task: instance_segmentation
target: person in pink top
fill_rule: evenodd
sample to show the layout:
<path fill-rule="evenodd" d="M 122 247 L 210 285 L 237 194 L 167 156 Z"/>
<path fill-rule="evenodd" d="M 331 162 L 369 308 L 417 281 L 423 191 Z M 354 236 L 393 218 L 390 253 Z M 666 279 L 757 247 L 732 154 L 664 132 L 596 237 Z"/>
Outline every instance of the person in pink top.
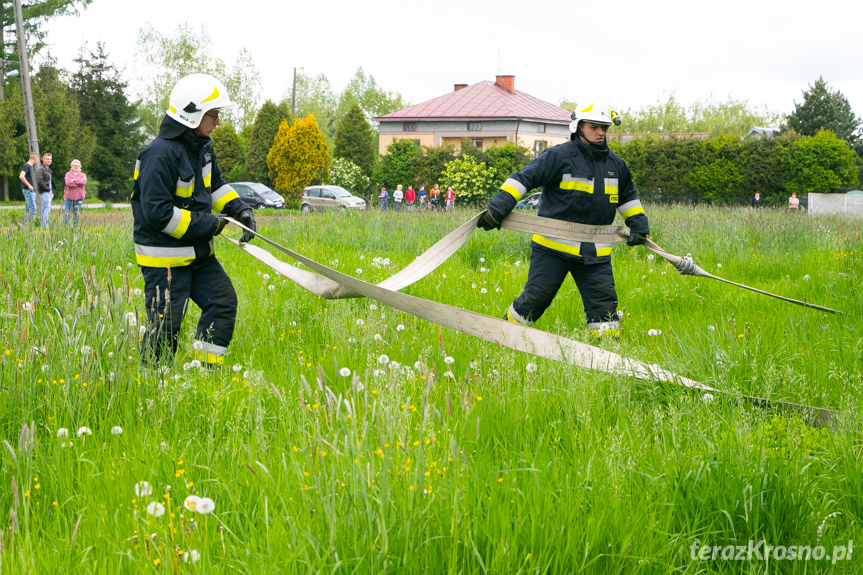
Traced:
<path fill-rule="evenodd" d="M 64 223 L 68 223 L 70 212 L 73 216 L 73 224 L 78 225 L 78 214 L 82 206 L 86 193 L 85 186 L 87 182 L 87 177 L 81 170 L 81 162 L 76 159 L 71 162 L 71 170 L 65 174 L 64 205 L 64 215 L 63 219 Z"/>

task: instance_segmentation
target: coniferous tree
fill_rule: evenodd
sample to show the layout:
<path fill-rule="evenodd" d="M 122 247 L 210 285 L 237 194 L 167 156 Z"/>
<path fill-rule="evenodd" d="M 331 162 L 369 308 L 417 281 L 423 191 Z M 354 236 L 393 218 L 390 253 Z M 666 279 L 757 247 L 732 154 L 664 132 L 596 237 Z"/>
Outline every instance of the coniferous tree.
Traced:
<path fill-rule="evenodd" d="M 286 120 L 282 121 L 272 147 L 266 159 L 270 172 L 275 174 L 274 183 L 277 189 L 282 192 L 289 201 L 298 200 L 304 187 L 312 184 L 326 182 L 329 178 L 329 167 L 331 160 L 327 145 L 314 116 L 310 114 L 303 119 L 296 120 L 291 127 Z"/>
<path fill-rule="evenodd" d="M 258 111 L 247 146 L 246 162 L 245 166 L 248 178 L 252 181 L 263 183 L 269 186 L 273 186 L 273 178 L 270 174 L 267 165 L 267 156 L 272 146 L 281 122 L 290 120 L 290 110 L 287 100 L 277 105 L 268 99 Z"/>
<path fill-rule="evenodd" d="M 245 169 L 244 154 L 240 138 L 231 124 L 222 124 L 213 130 L 211 135 L 212 143 L 219 167 L 225 180 L 229 182 L 245 180 Z"/>
<path fill-rule="evenodd" d="M 79 65 L 79 70 L 72 78 L 72 86 L 77 94 L 81 122 L 94 132 L 96 138 L 95 161 L 85 168 L 88 177 L 100 182 L 99 197 L 109 200 L 122 200 L 128 198 L 132 189 L 132 178 L 136 158 L 146 143 L 136 107 L 126 98 L 127 84 L 113 65 L 109 64 L 104 44 L 98 42 L 95 51 L 88 50 L 87 54 L 82 53 L 76 61 Z"/>
<path fill-rule="evenodd" d="M 803 93 L 803 103 L 795 103 L 795 110 L 787 118 L 787 127 L 805 136 L 815 136 L 819 131 L 826 130 L 832 131 L 838 138 L 846 141 L 852 147 L 858 144 L 860 137 L 858 130 L 861 124 L 861 119 L 855 115 L 848 101 L 840 91 L 832 92 L 821 76 L 810 89 Z"/>
<path fill-rule="evenodd" d="M 355 100 L 337 127 L 334 144 L 334 157 L 347 159 L 361 168 L 366 177 L 371 175 L 374 162 L 373 137 L 372 130 L 363 113 L 358 103 Z"/>

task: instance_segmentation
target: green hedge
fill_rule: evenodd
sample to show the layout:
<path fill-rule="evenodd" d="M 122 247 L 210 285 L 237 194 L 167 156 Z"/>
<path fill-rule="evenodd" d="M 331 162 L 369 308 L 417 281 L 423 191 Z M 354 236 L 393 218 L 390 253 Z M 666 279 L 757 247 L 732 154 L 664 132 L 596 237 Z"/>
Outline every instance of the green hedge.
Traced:
<path fill-rule="evenodd" d="M 759 190 L 766 200 L 785 198 L 794 190 L 800 195 L 812 192 L 822 193 L 846 191 L 856 185 L 858 156 L 846 143 L 831 132 L 819 132 L 816 136 L 802 137 L 792 133 L 775 138 L 745 139 L 722 135 L 699 140 L 647 137 L 635 139 L 625 144 L 612 144 L 612 149 L 626 161 L 632 171 L 636 185 L 643 197 L 667 200 L 696 200 L 736 203 L 746 200 Z"/>

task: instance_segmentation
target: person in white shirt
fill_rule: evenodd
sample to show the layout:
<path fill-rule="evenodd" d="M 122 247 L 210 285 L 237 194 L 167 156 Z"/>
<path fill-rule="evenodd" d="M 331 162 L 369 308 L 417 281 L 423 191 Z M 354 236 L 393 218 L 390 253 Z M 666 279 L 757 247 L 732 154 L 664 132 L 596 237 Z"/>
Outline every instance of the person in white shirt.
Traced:
<path fill-rule="evenodd" d="M 396 189 L 393 194 L 394 204 L 394 208 L 396 212 L 399 212 L 400 206 L 402 202 L 404 197 L 404 193 L 402 189 L 402 185 L 397 185 Z"/>

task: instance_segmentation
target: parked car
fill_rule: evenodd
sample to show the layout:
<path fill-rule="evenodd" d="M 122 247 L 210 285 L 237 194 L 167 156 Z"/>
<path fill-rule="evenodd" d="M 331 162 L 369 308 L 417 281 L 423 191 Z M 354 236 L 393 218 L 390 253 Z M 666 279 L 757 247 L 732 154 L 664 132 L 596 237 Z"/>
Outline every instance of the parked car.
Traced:
<path fill-rule="evenodd" d="M 269 208 L 273 208 L 284 209 L 286 206 L 285 201 L 279 194 L 263 184 L 252 182 L 229 183 L 244 202 L 254 209 Z"/>
<path fill-rule="evenodd" d="M 329 209 L 353 209 L 366 210 L 366 203 L 363 199 L 353 195 L 342 187 L 333 185 L 318 185 L 306 187 L 303 192 L 300 202 L 300 210 L 305 213 L 312 211 L 319 211 Z"/>
<path fill-rule="evenodd" d="M 542 192 L 536 192 L 525 198 L 516 203 L 515 209 L 538 209 L 541 199 Z"/>

